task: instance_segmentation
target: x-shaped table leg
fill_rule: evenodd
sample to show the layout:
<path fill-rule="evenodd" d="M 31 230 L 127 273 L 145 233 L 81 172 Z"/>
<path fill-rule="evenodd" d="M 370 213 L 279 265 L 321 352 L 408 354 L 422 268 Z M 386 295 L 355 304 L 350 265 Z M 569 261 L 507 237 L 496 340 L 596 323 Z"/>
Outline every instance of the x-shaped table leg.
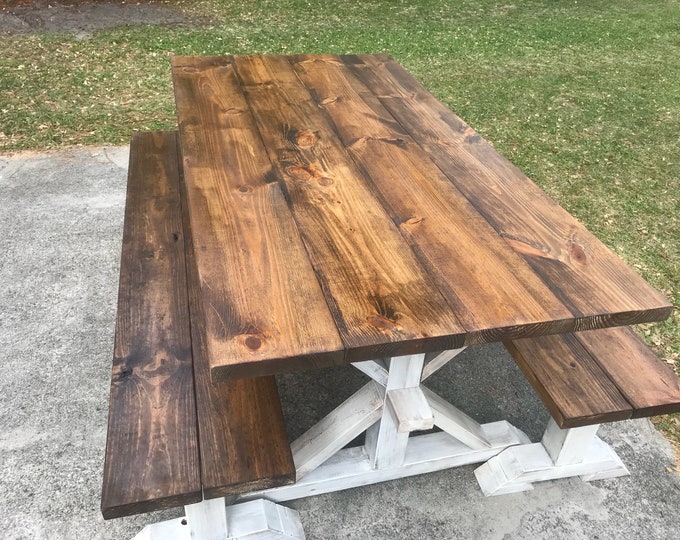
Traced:
<path fill-rule="evenodd" d="M 485 461 L 509 446 L 530 442 L 523 433 L 504 421 L 482 425 L 419 383 L 435 372 L 463 350 L 459 349 L 435 354 L 405 356 L 352 364 L 373 379 L 290 445 L 298 473 L 296 484 L 250 494 L 244 498 L 263 496 L 273 501 L 283 501 L 447 468 L 460 465 Z M 349 448 L 344 447 L 365 431 L 366 435 L 364 446 Z M 410 437 L 410 432 L 432 429 L 435 425 L 443 431 Z"/>

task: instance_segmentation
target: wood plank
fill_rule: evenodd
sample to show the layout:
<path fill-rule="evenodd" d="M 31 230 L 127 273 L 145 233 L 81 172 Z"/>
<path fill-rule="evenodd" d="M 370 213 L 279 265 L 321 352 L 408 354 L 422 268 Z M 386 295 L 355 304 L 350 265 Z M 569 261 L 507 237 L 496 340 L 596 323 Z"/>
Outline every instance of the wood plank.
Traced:
<path fill-rule="evenodd" d="M 384 390 L 375 381 L 370 381 L 297 439 L 291 445 L 294 456 L 298 479 L 302 478 L 323 463 L 380 419 L 384 400 Z"/>
<path fill-rule="evenodd" d="M 193 237 L 186 202 L 186 184 L 182 178 L 183 218 L 186 242 L 186 253 L 189 300 L 200 445 L 201 471 L 204 497 L 207 499 L 289 484 L 295 482 L 295 470 L 278 391 L 273 375 L 251 378 L 211 382 L 206 332 L 203 316 L 202 300 L 194 251 Z"/>
<path fill-rule="evenodd" d="M 368 361 L 354 362 L 352 364 L 353 366 L 383 386 L 387 386 L 388 376 L 388 370 L 383 360 L 366 360 Z"/>
<path fill-rule="evenodd" d="M 631 474 L 612 448 L 595 436 L 580 463 L 557 466 L 553 464 L 551 457 L 541 443 L 528 444 L 510 447 L 491 459 L 475 470 L 475 474 L 481 489 L 486 496 L 514 493 L 533 489 L 532 483 L 542 481 L 579 476 L 586 480 L 610 478 Z"/>
<path fill-rule="evenodd" d="M 435 425 L 444 431 L 472 449 L 480 450 L 489 447 L 489 443 L 480 424 L 463 412 L 424 386 L 421 386 L 425 396 L 433 412 Z"/>
<path fill-rule="evenodd" d="M 305 540 L 305 535 L 298 511 L 263 499 L 257 499 L 227 507 L 228 536 L 217 537 L 221 540 L 268 540 Z"/>
<path fill-rule="evenodd" d="M 426 353 L 425 360 L 421 381 L 425 380 L 431 376 L 466 349 L 466 347 L 460 347 L 462 348 L 451 350 Z"/>
<path fill-rule="evenodd" d="M 203 305 L 208 356 L 214 381 L 233 377 L 250 377 L 288 370 L 341 363 L 344 359 L 344 347 L 306 254 L 304 247 L 245 100 L 240 91 L 226 92 L 226 88 L 236 89 L 238 85 L 229 60 L 210 57 L 174 57 L 172 68 L 189 205 Z"/>
<path fill-rule="evenodd" d="M 557 204 L 473 130 L 431 94 L 405 70 L 388 56 L 366 56 L 343 57 L 363 83 L 368 86 L 403 129 L 427 151 L 429 156 L 513 250 L 525 260 L 558 298 L 564 303 L 579 320 L 575 321 L 575 330 L 661 320 L 668 317 L 672 308 L 669 302 L 591 234 L 574 218 Z"/>
<path fill-rule="evenodd" d="M 409 433 L 398 431 L 399 419 L 395 410 L 385 394 L 385 405 L 382 410 L 382 418 L 369 428 L 366 433 L 364 446 L 375 468 L 381 469 L 400 466 L 403 462 L 409 440 Z M 386 391 L 418 387 L 420 383 L 425 354 L 395 357 L 389 359 L 389 370 Z"/>
<path fill-rule="evenodd" d="M 633 418 L 680 412 L 680 379 L 668 365 L 664 364 L 633 330 L 627 327 L 580 332 L 575 335 L 578 340 L 593 356 L 633 407 Z"/>
<path fill-rule="evenodd" d="M 225 502 L 224 498 L 206 500 L 196 504 L 185 506 L 185 528 L 190 531 L 189 537 L 193 540 L 223 540 L 228 537 L 227 520 Z M 175 540 L 171 538 L 167 540 Z"/>
<path fill-rule="evenodd" d="M 223 94 L 236 95 L 242 85 L 264 142 L 265 149 L 282 185 L 327 301 L 348 351 L 349 361 L 416 353 L 424 350 L 451 348 L 461 340 L 464 330 L 404 239 L 383 208 L 339 140 L 331 124 L 304 87 L 285 57 L 236 57 L 234 61 L 239 80 L 224 81 Z"/>
<path fill-rule="evenodd" d="M 555 466 L 573 465 L 582 462 L 593 439 L 595 438 L 599 425 L 597 424 L 568 429 L 561 429 L 551 418 L 541 440 L 541 443 L 551 458 Z"/>
<path fill-rule="evenodd" d="M 189 320 L 178 177 L 178 159 L 175 134 L 171 132 L 135 134 L 132 138 L 124 228 L 108 427 L 101 508 L 105 519 L 194 503 L 201 500 L 201 490 Z"/>
<path fill-rule="evenodd" d="M 504 344 L 535 389 L 546 407 L 560 428 L 568 428 L 632 418 L 632 407 L 599 365 L 572 333 L 559 336 L 547 336 L 509 341 Z"/>
<path fill-rule="evenodd" d="M 386 400 L 391 407 L 397 420 L 397 431 L 400 433 L 410 433 L 414 431 L 423 431 L 432 429 L 434 426 L 434 419 L 432 410 L 420 387 L 412 387 L 408 388 L 396 389 L 387 391 Z"/>
<path fill-rule="evenodd" d="M 360 170 L 370 179 L 381 202 L 441 291 L 466 329 L 466 344 L 495 341 L 504 336 L 525 335 L 563 331 L 573 317 L 571 313 L 549 289 L 522 258 L 518 256 L 436 166 L 429 157 L 397 123 L 368 88 L 355 78 L 351 71 L 334 56 L 296 57 L 295 68 L 300 78 L 316 97 L 317 101 L 333 122 L 343 143 L 354 158 Z"/>

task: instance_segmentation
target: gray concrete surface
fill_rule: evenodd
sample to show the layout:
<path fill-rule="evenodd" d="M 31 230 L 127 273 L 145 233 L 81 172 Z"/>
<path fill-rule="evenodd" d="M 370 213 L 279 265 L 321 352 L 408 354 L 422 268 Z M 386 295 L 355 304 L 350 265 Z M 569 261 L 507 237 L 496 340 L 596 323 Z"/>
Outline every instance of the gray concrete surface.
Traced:
<path fill-rule="evenodd" d="M 11 1 L 9 7 L 0 6 L 0 37 L 5 36 L 45 33 L 56 33 L 73 34 L 79 39 L 87 39 L 96 31 L 112 28 L 123 25 L 138 25 L 142 24 L 184 26 L 200 22 L 190 20 L 179 12 L 168 7 L 140 2 L 101 2 L 75 1 L 56 2 L 49 0 L 33 0 L 29 2 L 14 2 L 20 5 L 13 5 Z"/>
<path fill-rule="evenodd" d="M 104 522 L 98 510 L 106 430 L 107 405 L 127 164 L 127 148 L 87 148 L 38 154 L 0 155 L 0 351 L 3 370 L 0 379 L 0 539 L 130 539 L 146 524 L 180 515 L 180 509 Z M 476 485 L 472 466 L 291 502 L 300 513 L 308 539 L 398 539 L 677 539 L 680 528 L 680 478 L 670 470 L 674 459 L 669 445 L 644 419 L 602 427 L 601 437 L 614 446 L 630 470 L 632 476 L 589 483 L 574 479 L 537 484 L 533 491 L 485 499 Z M 507 418 L 536 441 L 548 416 L 510 359 L 495 345 L 469 350 L 433 378 L 431 387 L 484 422 Z M 292 437 L 326 413 L 332 400 L 340 399 L 362 383 L 362 375 L 348 367 L 280 377 L 279 381 Z"/>

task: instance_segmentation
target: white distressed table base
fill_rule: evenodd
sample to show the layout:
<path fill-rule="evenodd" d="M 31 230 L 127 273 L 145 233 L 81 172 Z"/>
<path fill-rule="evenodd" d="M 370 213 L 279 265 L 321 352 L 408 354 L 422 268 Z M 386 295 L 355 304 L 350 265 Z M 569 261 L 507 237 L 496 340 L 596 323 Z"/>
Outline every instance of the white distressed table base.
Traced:
<path fill-rule="evenodd" d="M 482 425 L 420 384 L 463 350 L 459 349 L 436 354 L 404 356 L 378 361 L 359 362 L 353 365 L 374 379 L 366 385 L 299 438 L 291 445 L 297 471 L 297 480 L 294 485 L 279 487 L 240 496 L 240 500 L 261 497 L 280 502 L 436 471 L 467 464 L 483 462 L 511 446 L 530 443 L 526 435 L 505 421 Z M 341 449 L 363 432 L 367 433 L 364 446 Z M 441 428 L 441 432 L 415 436 L 410 432 L 428 430 L 434 426 Z"/>
<path fill-rule="evenodd" d="M 132 540 L 191 540 L 191 532 L 186 523 L 186 518 L 177 518 L 145 526 Z"/>
<path fill-rule="evenodd" d="M 394 467 L 375 468 L 364 446 L 342 449 L 315 470 L 309 473 L 292 485 L 270 489 L 240 496 L 244 501 L 256 496 L 280 502 L 367 485 L 484 461 L 497 454 L 509 446 L 529 442 L 524 434 L 505 421 L 501 421 L 482 425 L 482 429 L 490 443 L 488 447 L 482 450 L 471 449 L 445 432 L 431 433 L 410 438 L 402 464 Z"/>

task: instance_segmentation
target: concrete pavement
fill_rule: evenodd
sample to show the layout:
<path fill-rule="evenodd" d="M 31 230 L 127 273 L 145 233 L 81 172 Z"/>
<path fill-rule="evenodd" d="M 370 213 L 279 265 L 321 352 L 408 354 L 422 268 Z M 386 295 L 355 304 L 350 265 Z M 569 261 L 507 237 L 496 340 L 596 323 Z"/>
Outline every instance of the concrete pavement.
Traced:
<path fill-rule="evenodd" d="M 130 539 L 146 524 L 181 515 L 180 509 L 104 522 L 99 511 L 119 260 L 123 218 L 128 148 L 122 147 L 91 147 L 82 149 L 0 155 L 0 355 L 3 368 L 0 382 L 0 537 L 7 539 Z M 631 476 L 587 483 L 575 478 L 538 484 L 533 491 L 490 498 L 483 497 L 476 483 L 472 466 L 290 502 L 299 511 L 308 539 L 646 539 L 676 539 L 680 528 L 680 478 L 674 471 L 671 447 L 645 419 L 602 427 L 600 436 L 614 447 L 630 470 Z M 549 416 L 503 349 L 493 345 L 470 349 L 432 378 L 431 387 L 483 423 L 506 418 L 537 441 Z M 279 379 L 291 437 L 300 433 L 363 382 L 362 375 L 350 367 L 284 376 Z"/>

